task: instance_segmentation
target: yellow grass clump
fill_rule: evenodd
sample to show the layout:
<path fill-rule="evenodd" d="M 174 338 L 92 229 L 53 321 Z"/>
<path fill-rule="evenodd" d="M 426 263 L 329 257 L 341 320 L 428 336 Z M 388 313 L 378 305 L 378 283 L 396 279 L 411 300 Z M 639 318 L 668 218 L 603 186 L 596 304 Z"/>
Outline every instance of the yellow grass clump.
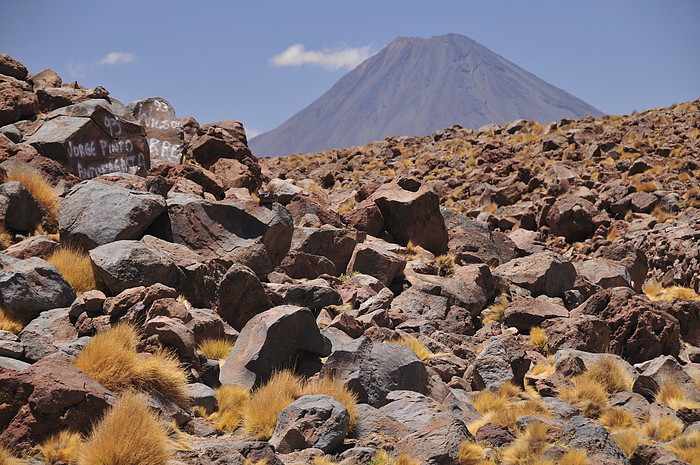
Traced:
<path fill-rule="evenodd" d="M 700 465 L 700 431 L 695 431 L 679 437 L 673 441 L 671 445 L 668 446 L 668 450 L 674 453 L 680 459 L 693 465 Z"/>
<path fill-rule="evenodd" d="M 218 410 L 208 417 L 214 424 L 215 429 L 220 432 L 227 433 L 235 431 L 243 422 L 243 416 L 245 407 L 250 398 L 250 393 L 244 388 L 234 385 L 223 385 L 215 389 L 218 405 Z"/>
<path fill-rule="evenodd" d="M 302 378 L 287 370 L 275 372 L 267 383 L 253 391 L 250 400 L 244 408 L 244 428 L 248 433 L 256 435 L 259 439 L 266 440 L 272 436 L 279 413 L 296 399 L 302 395 L 304 385 Z"/>
<path fill-rule="evenodd" d="M 541 353 L 546 355 L 548 351 L 547 345 L 548 339 L 547 335 L 541 328 L 536 326 L 530 329 L 530 343 Z"/>
<path fill-rule="evenodd" d="M 11 234 L 7 230 L 4 223 L 0 222 L 0 250 L 6 249 L 8 247 L 13 244 L 13 239 Z"/>
<path fill-rule="evenodd" d="M 662 417 L 648 422 L 643 425 L 641 429 L 641 433 L 653 440 L 660 442 L 668 442 L 680 435 L 684 428 L 684 424 L 679 420 L 669 417 Z"/>
<path fill-rule="evenodd" d="M 490 322 L 495 322 L 500 323 L 503 319 L 504 313 L 508 305 L 508 300 L 506 294 L 502 294 L 497 301 L 487 307 L 481 314 L 481 321 L 483 325 L 485 325 Z"/>
<path fill-rule="evenodd" d="M 422 462 L 418 459 L 407 454 L 400 454 L 394 463 L 394 465 L 422 465 Z"/>
<path fill-rule="evenodd" d="M 15 165 L 7 171 L 6 182 L 17 181 L 21 183 L 29 192 L 43 207 L 46 212 L 46 217 L 43 224 L 45 228 L 48 232 L 57 232 L 58 226 L 57 214 L 58 215 L 59 200 L 56 189 L 50 185 L 46 179 L 41 173 L 27 165 L 23 166 Z"/>
<path fill-rule="evenodd" d="M 482 465 L 485 459 L 485 453 L 484 448 L 477 444 L 468 440 L 464 440 L 460 445 L 457 460 L 457 465 Z"/>
<path fill-rule="evenodd" d="M 78 461 L 78 465 L 165 465 L 172 456 L 168 448 L 167 432 L 163 424 L 153 412 L 148 408 L 144 397 L 132 391 L 124 392 L 115 405 L 94 428 L 90 436 L 82 449 Z"/>
<path fill-rule="evenodd" d="M 315 457 L 314 457 L 312 461 L 312 465 L 338 465 L 338 462 L 335 461 L 326 455 Z"/>
<path fill-rule="evenodd" d="M 15 457 L 4 447 L 0 444 L 0 465 L 21 465 L 27 463 Z"/>
<path fill-rule="evenodd" d="M 684 392 L 683 392 L 675 381 L 671 379 L 667 379 L 662 382 L 655 396 L 655 401 L 663 403 L 674 410 L 678 410 L 684 407 L 692 409 L 696 408 L 700 408 L 700 403 L 688 399 Z"/>
<path fill-rule="evenodd" d="M 468 428 L 473 435 L 480 427 L 489 422 L 514 428 L 518 419 L 525 415 L 535 415 L 543 417 L 549 417 L 551 413 L 547 408 L 530 393 L 524 391 L 508 381 L 495 391 L 481 391 L 474 399 L 472 404 L 477 411 L 483 415 L 481 419 L 469 424 Z"/>
<path fill-rule="evenodd" d="M 137 352 L 136 348 L 139 341 L 139 334 L 131 325 L 121 324 L 109 330 L 98 334 L 86 345 L 73 363 L 91 376 L 103 386 L 118 393 L 131 389 L 145 389 L 155 391 L 182 406 L 188 405 L 189 398 L 186 392 L 187 377 L 176 356 L 163 350 L 159 350 L 153 355 L 143 358 Z"/>
<path fill-rule="evenodd" d="M 384 449 L 380 449 L 373 457 L 371 460 L 370 465 L 392 465 L 394 461 L 393 461 L 389 455 Z"/>
<path fill-rule="evenodd" d="M 65 430 L 54 435 L 37 447 L 40 454 L 47 465 L 53 465 L 59 463 L 63 463 L 71 465 L 76 464 L 82 443 L 82 439 L 81 434 Z"/>
<path fill-rule="evenodd" d="M 666 288 L 655 282 L 649 282 L 644 285 L 642 289 L 645 295 L 652 301 L 669 300 L 679 299 L 700 300 L 700 295 L 698 294 L 692 289 L 680 286 L 671 286 Z"/>
<path fill-rule="evenodd" d="M 13 315 L 9 312 L 5 310 L 0 307 L 0 330 L 8 331 L 16 334 L 20 332 L 25 326 L 24 322 L 17 317 Z"/>
<path fill-rule="evenodd" d="M 75 248 L 69 247 L 60 247 L 49 256 L 46 260 L 55 266 L 68 283 L 75 289 L 77 295 L 97 288 L 97 282 L 91 260 L 88 254 Z"/>
<path fill-rule="evenodd" d="M 606 410 L 598 419 L 606 428 L 611 434 L 618 434 L 627 431 L 639 429 L 639 424 L 632 414 L 620 408 L 614 407 Z"/>
<path fill-rule="evenodd" d="M 613 395 L 619 392 L 632 390 L 633 380 L 632 376 L 627 372 L 619 361 L 612 357 L 604 357 L 599 360 L 590 364 L 587 369 L 579 378 L 585 378 L 600 384 L 605 390 L 608 395 Z"/>
<path fill-rule="evenodd" d="M 420 257 L 420 253 L 417 247 L 418 247 L 414 242 L 409 240 L 408 244 L 406 246 L 404 251 L 400 252 L 400 255 L 408 261 L 414 260 Z"/>
<path fill-rule="evenodd" d="M 436 355 L 421 343 L 417 338 L 413 337 L 409 337 L 405 338 L 396 338 L 391 340 L 390 342 L 396 343 L 408 346 L 416 355 L 419 359 L 424 360 L 430 359 Z"/>
<path fill-rule="evenodd" d="M 568 451 L 561 457 L 557 463 L 557 465 L 588 465 L 587 451 L 579 449 L 574 449 Z"/>
<path fill-rule="evenodd" d="M 525 430 L 519 434 L 513 442 L 505 449 L 503 462 L 514 465 L 525 464 L 529 464 L 540 458 L 549 446 L 546 439 L 548 429 L 546 425 L 536 421 L 529 424 Z"/>
<path fill-rule="evenodd" d="M 617 444 L 628 458 L 634 451 L 638 445 L 645 444 L 649 444 L 650 442 L 647 438 L 641 435 L 638 432 L 631 430 L 616 434 L 614 434 L 613 437 Z"/>
<path fill-rule="evenodd" d="M 456 258 L 454 254 L 448 252 L 448 253 L 438 256 L 435 258 L 439 276 L 449 276 L 453 273 L 456 266 Z"/>
<path fill-rule="evenodd" d="M 220 363 L 226 360 L 231 351 L 234 343 L 225 338 L 206 338 L 199 344 L 198 348 L 208 359 L 221 361 Z"/>
<path fill-rule="evenodd" d="M 596 381 L 590 378 L 584 377 L 574 378 L 574 386 L 561 392 L 560 397 L 571 405 L 580 409 L 586 417 L 597 418 L 603 411 L 607 405 L 608 397 L 605 389 Z"/>

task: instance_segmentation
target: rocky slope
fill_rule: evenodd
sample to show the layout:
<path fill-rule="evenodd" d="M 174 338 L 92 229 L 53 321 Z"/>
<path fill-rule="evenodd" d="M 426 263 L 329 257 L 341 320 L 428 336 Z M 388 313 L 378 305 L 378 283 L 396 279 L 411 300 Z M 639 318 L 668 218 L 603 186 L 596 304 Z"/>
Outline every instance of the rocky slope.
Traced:
<path fill-rule="evenodd" d="M 182 141 L 183 165 L 149 155 L 175 155 L 148 135 L 150 118 L 140 118 L 102 90 L 62 85 L 56 75 L 46 89 L 38 84 L 49 70 L 31 76 L 15 61 L 4 55 L 0 59 L 0 160 L 7 181 L 0 185 L 0 311 L 0 445 L 29 463 L 94 463 L 95 444 L 119 446 L 136 426 L 128 422 L 106 441 L 98 436 L 134 398 L 127 387 L 145 393 L 150 410 L 173 423 L 166 452 L 144 452 L 155 463 L 238 464 L 357 463 L 491 464 L 496 463 L 697 464 L 700 425 L 700 305 L 698 283 L 700 101 L 624 116 L 562 121 L 545 127 L 527 120 L 469 131 L 455 126 L 425 137 L 392 138 L 360 147 L 263 161 L 251 156 L 239 123 L 228 121 L 200 127 L 192 117 L 168 124 Z M 100 173 L 108 163 L 129 163 L 128 141 L 144 155 L 124 173 Z M 46 440 L 65 429 L 76 433 L 73 446 Z M 39 103 L 41 93 L 66 96 L 45 108 Z M 48 179 L 59 195 L 37 189 L 37 178 Z M 120 460 L 134 464 L 134 447 L 123 447 Z M 212 339 L 223 340 L 224 351 L 209 349 Z M 140 334 L 131 335 L 120 323 L 135 325 Z M 58 260 L 55 252 L 68 249 L 70 259 Z M 94 170 L 77 170 L 89 158 Z M 274 375 L 287 367 L 298 375 Z M 261 424 L 262 411 L 273 419 Z"/>
<path fill-rule="evenodd" d="M 427 39 L 403 37 L 398 38 L 347 74 L 322 96 L 278 127 L 251 140 L 251 148 L 257 156 L 280 156 L 363 144 L 392 135 L 410 136 L 431 133 L 456 123 L 468 128 L 476 128 L 488 123 L 504 123 L 520 118 L 535 120 L 544 124 L 564 118 L 577 118 L 589 114 L 600 117 L 600 112 L 589 104 L 533 75 L 467 37 L 457 34 L 448 34 Z"/>

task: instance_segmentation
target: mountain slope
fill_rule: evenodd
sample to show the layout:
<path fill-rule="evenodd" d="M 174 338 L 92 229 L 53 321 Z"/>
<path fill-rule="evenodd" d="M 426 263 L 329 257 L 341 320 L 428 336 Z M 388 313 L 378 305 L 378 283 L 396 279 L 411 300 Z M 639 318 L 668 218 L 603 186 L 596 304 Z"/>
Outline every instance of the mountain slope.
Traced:
<path fill-rule="evenodd" d="M 465 36 L 450 34 L 427 39 L 401 37 L 345 75 L 325 94 L 275 129 L 252 139 L 249 144 L 256 156 L 284 155 L 359 145 L 391 135 L 417 135 L 429 133 L 456 124 L 469 128 L 477 128 L 488 123 L 499 124 L 521 118 L 547 123 L 564 118 L 578 118 L 587 113 L 598 117 L 601 112 L 579 99 L 531 74 Z"/>

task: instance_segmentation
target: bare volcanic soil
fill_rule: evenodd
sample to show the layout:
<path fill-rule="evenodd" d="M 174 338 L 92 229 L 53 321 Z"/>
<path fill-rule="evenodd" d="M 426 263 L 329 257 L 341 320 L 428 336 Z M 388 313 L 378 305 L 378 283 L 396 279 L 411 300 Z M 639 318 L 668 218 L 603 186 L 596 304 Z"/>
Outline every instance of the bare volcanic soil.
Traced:
<path fill-rule="evenodd" d="M 700 100 L 629 115 L 562 121 L 545 126 L 523 120 L 469 131 L 456 126 L 422 137 L 392 137 L 360 147 L 273 159 L 258 159 L 250 152 L 241 123 L 232 120 L 202 126 L 193 118 L 178 119 L 167 101 L 155 97 L 124 106 L 102 88 L 86 89 L 47 70 L 33 75 L 11 57 L 0 55 L 0 374 L 0 464 L 373 464 L 481 465 L 494 464 L 700 464 L 700 164 Z"/>

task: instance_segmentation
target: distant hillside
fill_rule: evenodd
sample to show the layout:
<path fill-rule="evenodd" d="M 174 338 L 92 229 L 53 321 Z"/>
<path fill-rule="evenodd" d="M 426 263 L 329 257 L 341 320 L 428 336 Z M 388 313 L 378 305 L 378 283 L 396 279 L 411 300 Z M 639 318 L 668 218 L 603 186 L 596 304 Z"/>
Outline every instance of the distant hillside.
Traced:
<path fill-rule="evenodd" d="M 249 145 L 256 156 L 284 155 L 360 145 L 392 135 L 422 135 L 457 124 L 467 128 L 476 128 L 489 123 L 500 124 L 520 118 L 547 123 L 565 118 L 578 118 L 586 114 L 600 116 L 601 112 L 587 103 L 531 74 L 469 38 L 455 33 L 428 39 L 400 37 L 343 77 L 325 94 L 277 128 L 252 139 Z"/>

